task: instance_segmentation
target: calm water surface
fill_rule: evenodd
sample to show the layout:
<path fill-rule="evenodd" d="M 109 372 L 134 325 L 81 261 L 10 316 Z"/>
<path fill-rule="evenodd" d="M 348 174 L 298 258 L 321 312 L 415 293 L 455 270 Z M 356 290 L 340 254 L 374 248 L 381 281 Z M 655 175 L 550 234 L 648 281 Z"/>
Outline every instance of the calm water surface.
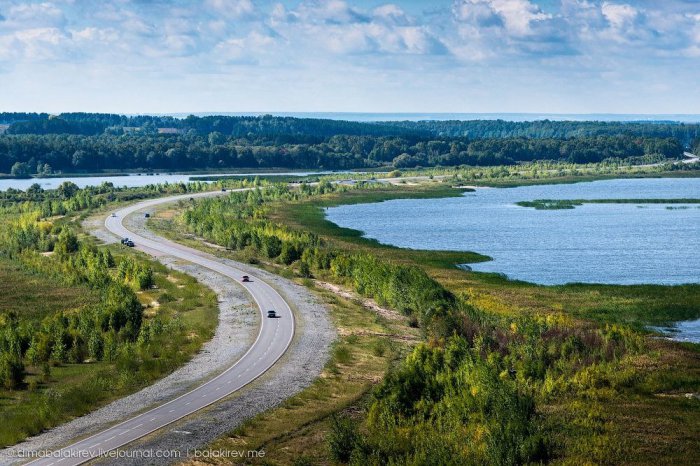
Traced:
<path fill-rule="evenodd" d="M 81 188 L 88 186 L 97 186 L 104 182 L 110 182 L 117 187 L 140 187 L 152 184 L 176 183 L 193 181 L 197 181 L 197 177 L 210 175 L 205 173 L 199 173 L 195 175 L 181 174 L 148 174 L 121 176 L 65 177 L 53 178 L 11 179 L 0 179 L 0 192 L 12 188 L 24 191 L 34 183 L 38 183 L 45 189 L 56 189 L 62 182 L 71 181 Z M 335 172 L 259 172 L 255 173 L 234 173 L 230 174 L 218 173 L 209 174 L 216 176 L 304 176 L 316 174 L 326 174 Z"/>
<path fill-rule="evenodd" d="M 653 327 L 651 329 L 664 333 L 668 339 L 684 342 L 700 343 L 700 319 L 696 319 L 698 320 L 684 321 L 677 322 L 670 326 L 666 327 Z"/>
<path fill-rule="evenodd" d="M 700 208 L 696 205 L 683 206 L 619 204 L 589 204 L 570 210 L 538 210 L 516 206 L 517 201 L 540 199 L 700 198 L 700 179 L 662 179 L 613 180 L 560 185 L 547 185 L 500 189 L 481 189 L 456 198 L 420 200 L 394 200 L 380 203 L 342 206 L 328 209 L 327 218 L 340 226 L 362 230 L 366 236 L 387 244 L 416 249 L 473 251 L 493 257 L 492 261 L 471 265 L 473 270 L 502 273 L 513 279 L 548 285 L 574 282 L 620 284 L 673 284 L 700 283 Z"/>

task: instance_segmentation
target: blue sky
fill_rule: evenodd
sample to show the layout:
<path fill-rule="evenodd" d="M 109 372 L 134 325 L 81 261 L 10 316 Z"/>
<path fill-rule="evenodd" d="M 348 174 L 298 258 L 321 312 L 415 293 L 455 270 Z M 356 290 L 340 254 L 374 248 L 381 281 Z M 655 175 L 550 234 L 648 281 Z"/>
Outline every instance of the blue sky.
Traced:
<path fill-rule="evenodd" d="M 389 2 L 370 0 L 103 0 L 0 0 L 0 110 L 129 112 L 136 113 L 280 111 L 620 113 L 700 113 L 700 0 L 409 0 Z"/>

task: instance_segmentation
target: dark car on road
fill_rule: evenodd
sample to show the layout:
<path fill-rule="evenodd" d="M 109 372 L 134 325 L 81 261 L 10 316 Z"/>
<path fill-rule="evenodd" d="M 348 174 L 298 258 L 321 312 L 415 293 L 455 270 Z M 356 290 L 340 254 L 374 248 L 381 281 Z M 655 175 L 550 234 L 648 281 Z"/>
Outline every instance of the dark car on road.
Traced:
<path fill-rule="evenodd" d="M 135 245 L 135 244 L 132 240 L 128 240 L 128 238 L 123 244 L 128 247 L 134 247 Z"/>
<path fill-rule="evenodd" d="M 278 316 L 274 310 L 269 310 L 267 313 L 267 317 L 270 318 L 277 318 Z"/>
<path fill-rule="evenodd" d="M 243 275 L 242 278 L 242 282 L 250 282 L 250 280 L 249 276 L 245 275 Z"/>

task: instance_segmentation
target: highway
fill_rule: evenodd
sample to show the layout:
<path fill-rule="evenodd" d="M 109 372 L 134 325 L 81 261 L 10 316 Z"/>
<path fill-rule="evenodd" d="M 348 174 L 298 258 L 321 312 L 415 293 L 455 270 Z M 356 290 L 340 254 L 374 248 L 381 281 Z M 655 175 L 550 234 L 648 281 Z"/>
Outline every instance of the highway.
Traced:
<path fill-rule="evenodd" d="M 684 156 L 687 158 L 682 161 L 682 162 L 686 164 L 696 163 L 700 161 L 700 157 L 699 156 L 689 152 L 684 152 Z"/>
<path fill-rule="evenodd" d="M 221 194 L 208 192 L 175 196 L 144 201 L 116 211 L 114 215 L 106 218 L 105 225 L 108 230 L 118 236 L 131 238 L 139 250 L 155 256 L 168 255 L 206 267 L 229 278 L 244 287 L 254 299 L 261 313 L 261 324 L 257 338 L 245 354 L 234 364 L 216 377 L 179 397 L 70 445 L 29 463 L 33 465 L 54 466 L 70 466 L 84 463 L 127 444 L 197 411 L 235 392 L 250 383 L 274 365 L 287 350 L 294 335 L 294 316 L 288 304 L 271 286 L 251 274 L 222 263 L 213 256 L 162 238 L 155 240 L 143 237 L 130 231 L 124 226 L 123 221 L 127 215 L 165 203 L 197 197 Z M 267 310 L 275 310 L 279 318 L 267 318 Z M 242 283 L 240 278 L 245 274 L 250 276 L 250 282 Z"/>

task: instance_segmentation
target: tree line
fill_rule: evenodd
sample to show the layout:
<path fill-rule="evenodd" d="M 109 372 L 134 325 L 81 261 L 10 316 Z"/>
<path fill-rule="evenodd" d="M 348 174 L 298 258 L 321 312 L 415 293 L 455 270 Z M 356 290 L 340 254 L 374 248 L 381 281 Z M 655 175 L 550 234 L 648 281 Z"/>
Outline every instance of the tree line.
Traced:
<path fill-rule="evenodd" d="M 664 158 L 682 157 L 683 147 L 675 138 L 648 138 L 633 136 L 602 136 L 567 139 L 502 138 L 492 139 L 442 138 L 421 139 L 393 136 L 364 136 L 336 135 L 316 143 L 280 143 L 259 138 L 239 138 L 214 131 L 205 137 L 192 133 L 180 135 L 109 135 L 89 136 L 58 134 L 42 135 L 0 135 L 0 171 L 19 177 L 35 175 L 44 176 L 59 172 L 86 172 L 104 170 L 143 169 L 179 170 L 237 168 L 342 169 L 372 168 L 392 166 L 398 168 L 466 165 L 477 166 L 511 165 L 519 162 L 545 160 L 590 163 L 614 159 L 622 160 L 658 155 Z"/>
<path fill-rule="evenodd" d="M 466 137 L 472 139 L 511 138 L 515 137 L 557 139 L 599 136 L 627 135 L 648 138 L 674 138 L 686 146 L 700 137 L 700 124 L 677 123 L 670 121 L 561 121 L 543 120 L 518 122 L 502 120 L 455 120 L 360 122 L 309 118 L 277 117 L 269 115 L 255 116 L 227 116 L 223 115 L 201 116 L 190 115 L 185 118 L 177 118 L 172 116 L 103 114 L 99 113 L 65 113 L 57 115 L 42 113 L 7 113 L 0 113 L 0 124 L 10 124 L 8 132 L 12 134 L 65 134 L 97 135 L 104 132 L 120 133 L 124 129 L 149 131 L 159 128 L 176 128 L 184 132 L 193 131 L 203 136 L 213 132 L 236 137 L 262 136 L 267 137 L 286 136 L 292 138 L 325 138 L 337 135 L 406 136 L 427 137 Z M 309 142 L 297 140 L 288 142 Z"/>
<path fill-rule="evenodd" d="M 170 116 L 154 116 L 146 115 L 130 116 L 111 114 L 85 113 L 66 113 L 57 115 L 18 113 L 0 113 L 0 123 L 11 124 L 7 131 L 10 134 L 55 134 L 98 135 L 105 132 L 116 134 L 133 131 L 153 134 L 158 128 L 174 128 L 185 132 L 192 131 L 205 136 L 213 132 L 218 132 L 228 136 L 243 137 L 252 135 L 270 137 L 291 137 L 301 139 L 317 140 L 339 134 L 350 135 L 369 135 L 380 136 L 410 134 L 419 134 L 428 135 L 426 131 L 408 129 L 390 124 L 353 122 L 339 120 L 264 116 L 205 116 L 199 117 L 192 115 L 185 118 L 177 118 Z"/>
<path fill-rule="evenodd" d="M 445 121 L 393 122 L 391 124 L 415 131 L 426 131 L 434 135 L 449 137 L 464 137 L 480 139 L 521 137 L 526 138 L 550 138 L 561 139 L 585 137 L 627 135 L 648 138 L 673 138 L 686 146 L 700 138 L 700 124 L 677 123 L 668 121 L 650 122 L 634 121 L 630 122 L 602 121 L 559 121 L 545 120 L 517 122 L 500 120 L 493 120 Z"/>

